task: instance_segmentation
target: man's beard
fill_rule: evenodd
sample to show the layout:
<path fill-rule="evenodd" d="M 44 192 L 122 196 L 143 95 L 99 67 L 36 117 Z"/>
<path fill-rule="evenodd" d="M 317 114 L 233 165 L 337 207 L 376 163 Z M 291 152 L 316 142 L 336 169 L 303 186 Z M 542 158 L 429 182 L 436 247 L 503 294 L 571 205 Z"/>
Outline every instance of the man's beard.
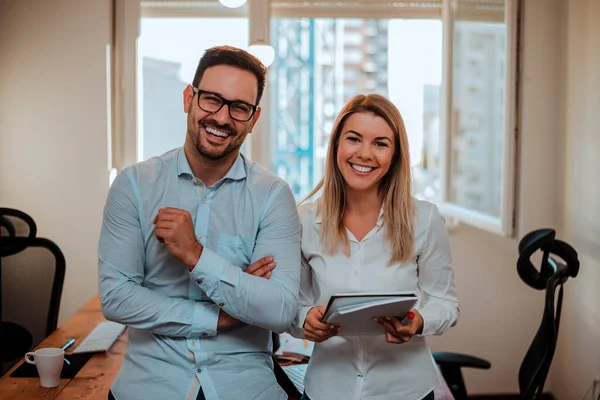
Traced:
<path fill-rule="evenodd" d="M 236 151 L 241 147 L 248 132 L 237 132 L 231 125 L 219 125 L 215 122 L 211 120 L 202 120 L 198 123 L 195 124 L 196 128 L 193 132 L 188 128 L 188 136 L 198 153 L 198 154 L 207 159 L 214 161 L 218 161 L 224 159 L 232 153 Z M 206 136 L 210 134 L 204 129 L 207 127 L 212 127 L 216 129 L 230 134 L 229 139 L 229 144 L 221 150 L 214 149 L 212 145 L 206 142 L 207 138 L 202 139 L 203 135 L 201 131 L 204 130 Z M 194 121 L 187 121 L 192 123 Z"/>

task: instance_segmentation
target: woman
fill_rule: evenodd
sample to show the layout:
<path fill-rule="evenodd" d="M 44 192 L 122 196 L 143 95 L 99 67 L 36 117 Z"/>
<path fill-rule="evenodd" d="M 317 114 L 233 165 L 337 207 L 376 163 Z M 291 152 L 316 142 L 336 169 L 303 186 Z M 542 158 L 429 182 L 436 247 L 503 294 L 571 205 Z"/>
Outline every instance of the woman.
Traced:
<path fill-rule="evenodd" d="M 302 238 L 303 267 L 301 281 L 300 306 L 290 334 L 316 342 L 306 375 L 304 400 L 348 399 L 408 400 L 433 399 L 433 390 L 437 384 L 437 374 L 425 337 L 441 334 L 458 322 L 459 306 L 454 283 L 449 242 L 442 217 L 433 204 L 414 199 L 411 194 L 411 175 L 407 135 L 400 112 L 389 100 L 375 94 L 356 96 L 347 103 L 336 120 L 330 140 L 324 178 L 307 198 L 321 192 L 317 201 L 300 205 L 299 210 L 303 229 Z M 386 292 L 392 291 L 417 291 L 420 299 L 414 311 L 414 319 L 404 326 L 393 316 L 376 320 L 381 326 L 381 336 L 339 336 L 340 329 L 320 322 L 330 296 L 337 293 Z"/>

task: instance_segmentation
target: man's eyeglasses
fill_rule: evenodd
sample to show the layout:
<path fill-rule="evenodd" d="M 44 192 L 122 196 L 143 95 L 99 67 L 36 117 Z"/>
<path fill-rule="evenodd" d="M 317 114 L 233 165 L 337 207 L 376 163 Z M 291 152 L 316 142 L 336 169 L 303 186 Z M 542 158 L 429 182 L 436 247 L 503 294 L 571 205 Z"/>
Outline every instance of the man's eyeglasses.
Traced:
<path fill-rule="evenodd" d="M 230 117 L 235 120 L 241 122 L 246 122 L 250 120 L 254 114 L 258 106 L 241 101 L 235 101 L 227 100 L 214 93 L 203 91 L 193 86 L 193 92 L 198 95 L 198 106 L 203 110 L 207 112 L 214 113 L 219 112 L 224 105 L 227 105 Z"/>

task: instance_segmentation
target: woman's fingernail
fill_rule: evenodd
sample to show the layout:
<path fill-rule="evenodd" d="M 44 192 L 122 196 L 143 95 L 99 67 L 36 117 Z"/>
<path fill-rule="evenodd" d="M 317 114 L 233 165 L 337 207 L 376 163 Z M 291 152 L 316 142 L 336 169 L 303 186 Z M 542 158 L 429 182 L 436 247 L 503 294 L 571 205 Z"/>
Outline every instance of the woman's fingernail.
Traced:
<path fill-rule="evenodd" d="M 267 259 L 268 262 L 273 261 L 273 257 L 272 256 L 268 256 Z"/>
<path fill-rule="evenodd" d="M 391 318 L 390 317 L 386 317 L 387 322 L 388 321 L 391 321 Z"/>
<path fill-rule="evenodd" d="M 377 320 L 379 319 L 375 317 L 374 316 L 373 321 L 378 322 L 380 322 Z"/>

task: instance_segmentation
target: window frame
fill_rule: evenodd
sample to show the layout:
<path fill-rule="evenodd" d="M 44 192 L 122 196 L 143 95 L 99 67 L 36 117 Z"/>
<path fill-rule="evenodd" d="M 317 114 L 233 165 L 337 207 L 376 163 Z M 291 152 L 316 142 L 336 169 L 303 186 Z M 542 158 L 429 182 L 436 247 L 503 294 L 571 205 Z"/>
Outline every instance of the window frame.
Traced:
<path fill-rule="evenodd" d="M 279 9 L 267 0 L 253 0 L 238 9 L 227 9 L 214 0 L 175 2 L 170 6 L 165 2 L 116 0 L 114 11 L 115 31 L 113 39 L 112 86 L 112 138 L 111 151 L 112 167 L 118 171 L 137 161 L 138 144 L 141 143 L 142 127 L 137 117 L 138 109 L 137 96 L 141 86 L 136 46 L 141 18 L 180 17 L 241 17 L 249 19 L 249 38 L 262 37 L 268 42 L 271 24 L 253 23 L 253 19 L 290 18 L 347 17 L 368 18 L 410 18 L 405 9 L 399 17 L 385 12 L 372 11 L 367 15 L 355 15 L 346 10 L 340 15 L 335 15 L 332 9 L 320 10 L 297 7 Z M 443 42 L 440 117 L 440 163 L 441 201 L 438 205 L 441 211 L 453 225 L 460 222 L 501 235 L 511 237 L 515 234 L 517 164 L 516 160 L 518 131 L 519 4 L 519 0 L 505 0 L 505 20 L 507 35 L 507 64 L 505 110 L 505 125 L 503 145 L 501 208 L 499 217 L 494 217 L 449 201 L 448 193 L 450 180 L 449 152 L 452 99 L 452 78 L 453 67 L 452 50 L 454 14 L 457 0 L 442 0 L 442 6 L 440 11 L 443 28 Z M 261 116 L 248 140 L 248 154 L 250 158 L 267 167 L 271 165 L 270 138 L 268 134 L 270 126 L 270 91 L 267 83 L 261 103 Z M 438 11 L 429 10 L 413 11 L 412 18 L 439 18 Z M 433 4 L 436 0 L 425 0 Z"/>
<path fill-rule="evenodd" d="M 457 221 L 494 233 L 508 237 L 513 237 L 516 229 L 516 205 L 515 198 L 516 194 L 517 162 L 516 155 L 518 132 L 518 97 L 519 73 L 518 69 L 519 61 L 519 0 L 505 0 L 504 22 L 506 27 L 506 72 L 504 113 L 505 117 L 504 135 L 503 140 L 500 215 L 497 217 L 454 203 L 450 201 L 449 191 L 451 179 L 450 158 L 451 147 L 450 143 L 452 118 L 453 92 L 452 88 L 454 59 L 453 61 L 454 16 L 457 4 L 455 0 L 443 1 L 442 17 L 443 23 L 443 62 L 441 122 L 440 128 L 441 186 L 441 212 L 446 216 Z"/>

